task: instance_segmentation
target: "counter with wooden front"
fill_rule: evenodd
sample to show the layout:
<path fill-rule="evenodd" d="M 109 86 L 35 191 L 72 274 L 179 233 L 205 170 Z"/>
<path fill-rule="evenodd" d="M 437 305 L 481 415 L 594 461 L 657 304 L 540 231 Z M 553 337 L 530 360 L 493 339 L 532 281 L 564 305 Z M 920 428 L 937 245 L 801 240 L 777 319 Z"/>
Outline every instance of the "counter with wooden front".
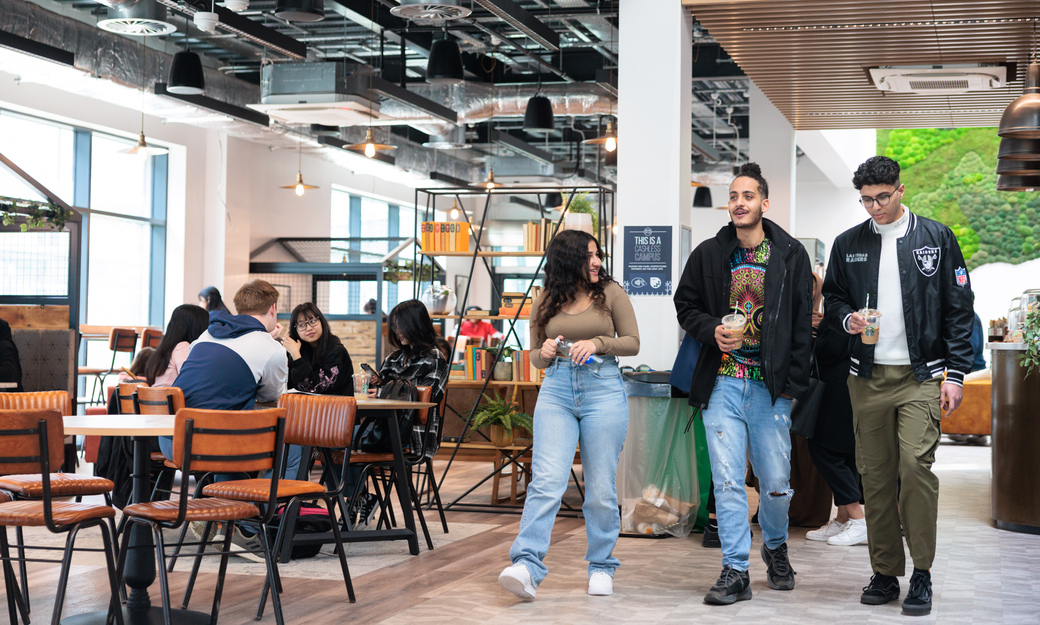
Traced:
<path fill-rule="evenodd" d="M 997 527 L 1006 530 L 1040 534 L 1040 487 L 1040 462 L 1037 462 L 1036 450 L 1040 448 L 1040 371 L 1034 371 L 1026 378 L 1026 370 L 1021 364 L 1021 358 L 1027 347 L 1021 343 L 988 343 L 986 347 L 992 351 L 992 516 Z"/>

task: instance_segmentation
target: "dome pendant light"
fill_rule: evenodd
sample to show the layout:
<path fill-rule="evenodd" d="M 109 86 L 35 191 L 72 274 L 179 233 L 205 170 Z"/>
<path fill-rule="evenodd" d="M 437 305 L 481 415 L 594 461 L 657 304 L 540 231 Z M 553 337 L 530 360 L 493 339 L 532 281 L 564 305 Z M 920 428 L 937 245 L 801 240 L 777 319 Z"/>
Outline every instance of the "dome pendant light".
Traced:
<path fill-rule="evenodd" d="M 200 57 L 189 49 L 175 53 L 171 63 L 167 91 L 180 95 L 200 95 L 204 93 L 205 87 L 205 81 Z M 188 19 L 185 17 L 185 41 L 187 42 L 189 32 Z"/>
<path fill-rule="evenodd" d="M 1024 93 L 1008 105 L 1002 115 L 998 130 L 998 136 L 1022 139 L 1040 139 L 1040 66 L 1035 61 L 1030 63 L 1027 69 Z"/>
<path fill-rule="evenodd" d="M 1009 138 L 1005 138 L 1000 141 L 998 152 L 998 161 L 1031 161 L 1040 160 L 1040 140 Z"/>
<path fill-rule="evenodd" d="M 367 158 L 372 158 L 380 151 L 396 149 L 395 145 L 377 143 L 374 137 L 372 127 L 368 127 L 366 136 L 363 142 L 350 145 L 347 149 L 364 153 Z"/>
<path fill-rule="evenodd" d="M 288 21 L 303 22 L 313 22 L 322 21 L 325 17 L 324 0 L 277 0 L 274 12 L 275 16 Z"/>
<path fill-rule="evenodd" d="M 450 38 L 446 38 L 434 41 L 430 49 L 430 54 L 427 66 L 426 82 L 431 84 L 444 85 L 451 85 L 458 84 L 464 81 L 463 62 L 460 49 L 455 40 Z"/>
<path fill-rule="evenodd" d="M 495 189 L 502 186 L 495 181 L 493 169 L 490 169 L 486 180 L 474 183 L 470 185 L 476 187 L 484 189 L 490 192 Z"/>
<path fill-rule="evenodd" d="M 529 99 L 525 111 L 523 129 L 526 132 L 537 133 L 546 133 L 551 132 L 555 129 L 552 105 L 549 99 L 542 95 L 535 95 Z"/>
<path fill-rule="evenodd" d="M 595 145 L 603 145 L 606 152 L 612 152 L 616 150 L 618 145 L 616 132 L 612 118 L 607 123 L 606 129 L 604 134 L 597 137 L 585 140 L 582 144 Z"/>
<path fill-rule="evenodd" d="M 1025 192 L 1031 192 L 1040 191 L 1040 171 L 1035 175 L 1022 176 L 1016 175 L 998 175 L 996 187 L 998 191 Z"/>
<path fill-rule="evenodd" d="M 318 189 L 318 186 L 305 184 L 302 177 L 302 141 L 298 146 L 298 170 L 295 183 L 288 185 L 279 186 L 280 188 L 287 189 L 294 189 L 296 196 L 303 196 L 305 191 L 305 190 Z"/>
<path fill-rule="evenodd" d="M 560 192 L 550 192 L 544 196 L 543 204 L 546 209 L 558 209 L 564 205 L 564 198 Z"/>

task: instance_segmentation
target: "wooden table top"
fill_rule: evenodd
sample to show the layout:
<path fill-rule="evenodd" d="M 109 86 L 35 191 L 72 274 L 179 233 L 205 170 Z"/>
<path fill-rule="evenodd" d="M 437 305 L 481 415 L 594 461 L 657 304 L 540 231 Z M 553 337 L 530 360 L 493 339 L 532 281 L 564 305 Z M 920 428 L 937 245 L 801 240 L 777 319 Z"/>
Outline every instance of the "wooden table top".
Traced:
<path fill-rule="evenodd" d="M 77 415 L 64 417 L 64 434 L 69 435 L 132 436 L 172 436 L 174 432 L 175 416 L 165 415 Z"/>
<path fill-rule="evenodd" d="M 430 402 L 410 401 L 382 399 L 374 399 L 365 397 L 357 399 L 357 408 L 360 410 L 367 410 L 382 409 L 387 410 L 419 408 L 426 408 L 435 406 L 436 404 Z"/>

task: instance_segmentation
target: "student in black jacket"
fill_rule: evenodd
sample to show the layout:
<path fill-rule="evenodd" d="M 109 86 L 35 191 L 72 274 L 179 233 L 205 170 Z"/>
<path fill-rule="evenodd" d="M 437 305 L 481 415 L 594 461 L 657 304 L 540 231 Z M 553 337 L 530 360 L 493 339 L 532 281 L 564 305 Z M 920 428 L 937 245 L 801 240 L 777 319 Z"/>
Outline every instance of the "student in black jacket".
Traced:
<path fill-rule="evenodd" d="M 4 389 L 9 390 L 22 391 L 22 374 L 20 360 L 17 348 L 13 340 L 13 335 L 9 324 L 0 318 L 0 382 L 12 382 L 18 385 L 15 389 Z"/>
<path fill-rule="evenodd" d="M 353 365 L 349 354 L 338 337 L 331 333 L 327 320 L 315 304 L 309 302 L 298 305 L 292 312 L 289 332 L 283 343 L 291 358 L 288 379 L 288 388 L 311 393 L 330 395 L 353 396 Z"/>
<path fill-rule="evenodd" d="M 702 344 L 690 387 L 690 405 L 703 408 L 723 559 L 722 574 L 703 600 L 711 604 L 728 604 L 752 598 L 749 577 L 751 541 L 747 498 L 743 486 L 746 461 L 749 456 L 762 488 L 758 518 L 763 534 L 762 556 L 767 566 L 767 582 L 772 589 L 793 590 L 796 578 L 787 555 L 788 514 L 792 493 L 790 486 L 790 415 L 792 398 L 803 398 L 808 386 L 811 338 L 812 282 L 809 257 L 804 247 L 777 225 L 761 216 L 769 209 L 767 184 L 757 164 L 747 163 L 730 185 L 729 208 L 731 223 L 693 250 L 674 295 L 678 321 L 685 331 Z M 742 331 L 726 331 L 720 319 L 737 308 L 749 319 Z"/>

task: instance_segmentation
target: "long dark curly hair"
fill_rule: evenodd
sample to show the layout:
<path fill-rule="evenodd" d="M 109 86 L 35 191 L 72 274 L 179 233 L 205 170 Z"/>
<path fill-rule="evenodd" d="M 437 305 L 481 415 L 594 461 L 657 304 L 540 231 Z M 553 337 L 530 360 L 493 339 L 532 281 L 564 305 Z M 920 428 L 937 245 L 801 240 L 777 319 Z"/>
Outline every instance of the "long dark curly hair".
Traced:
<path fill-rule="evenodd" d="M 601 266 L 598 275 L 599 279 L 595 284 L 589 281 L 588 260 L 588 242 L 595 242 L 598 257 L 602 259 L 603 253 L 597 239 L 584 231 L 574 230 L 565 230 L 557 234 L 550 243 L 546 252 L 544 290 L 539 304 L 537 324 L 543 331 L 548 321 L 567 303 L 581 292 L 589 293 L 595 306 L 605 310 L 605 286 L 614 281 L 607 272 L 605 266 Z"/>

